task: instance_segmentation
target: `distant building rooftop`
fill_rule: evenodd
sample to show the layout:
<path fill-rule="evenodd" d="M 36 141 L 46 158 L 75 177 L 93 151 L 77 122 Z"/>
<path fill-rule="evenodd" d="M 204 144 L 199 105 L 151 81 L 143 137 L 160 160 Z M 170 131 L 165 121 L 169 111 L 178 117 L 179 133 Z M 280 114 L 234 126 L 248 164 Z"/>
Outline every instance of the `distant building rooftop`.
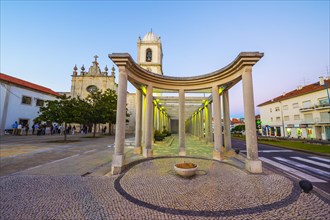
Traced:
<path fill-rule="evenodd" d="M 318 82 L 304 86 L 298 86 L 298 88 L 289 92 L 285 93 L 283 93 L 283 95 L 277 97 L 265 102 L 258 105 L 257 107 L 259 107 L 273 103 L 274 103 L 292 98 L 315 92 L 326 89 L 324 88 L 326 87 Z M 328 83 L 329 86 L 330 82 L 330 79 L 326 79 L 325 78 L 324 83 Z"/>
<path fill-rule="evenodd" d="M 0 73 L 0 81 L 4 81 L 8 83 L 13 84 L 17 86 L 26 88 L 40 92 L 53 95 L 56 96 L 60 96 L 60 94 L 50 89 L 33 83 L 16 78 L 2 73 Z"/>

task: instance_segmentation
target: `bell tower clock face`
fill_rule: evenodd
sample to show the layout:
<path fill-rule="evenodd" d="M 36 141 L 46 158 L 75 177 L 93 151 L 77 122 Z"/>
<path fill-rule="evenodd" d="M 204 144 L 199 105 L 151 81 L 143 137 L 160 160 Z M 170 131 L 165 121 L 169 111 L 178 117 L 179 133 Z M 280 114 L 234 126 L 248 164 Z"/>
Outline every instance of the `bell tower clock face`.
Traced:
<path fill-rule="evenodd" d="M 98 89 L 95 85 L 91 85 L 87 87 L 86 90 L 90 93 L 96 92 Z"/>

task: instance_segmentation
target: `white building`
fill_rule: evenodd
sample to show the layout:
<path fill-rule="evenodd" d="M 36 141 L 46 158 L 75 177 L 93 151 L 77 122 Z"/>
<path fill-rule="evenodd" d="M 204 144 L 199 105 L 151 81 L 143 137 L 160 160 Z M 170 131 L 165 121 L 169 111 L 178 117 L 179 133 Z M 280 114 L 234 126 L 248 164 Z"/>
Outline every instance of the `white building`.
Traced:
<path fill-rule="evenodd" d="M 1 93 L 0 100 L 0 113 L 1 119 L 0 130 L 0 134 L 4 134 L 5 129 L 12 129 L 12 124 L 16 121 L 23 124 L 29 123 L 30 130 L 33 123 L 33 119 L 37 117 L 40 106 L 43 106 L 46 100 L 55 100 L 59 94 L 48 88 L 35 84 L 1 73 L 0 74 L 0 89 Z"/>
<path fill-rule="evenodd" d="M 306 86 L 300 86 L 295 90 L 285 93 L 282 95 L 259 105 L 261 121 L 262 125 L 263 135 L 268 136 L 275 136 L 299 138 L 330 140 L 330 118 L 329 91 L 328 87 L 330 80 L 325 80 L 320 76 L 320 81 Z"/>

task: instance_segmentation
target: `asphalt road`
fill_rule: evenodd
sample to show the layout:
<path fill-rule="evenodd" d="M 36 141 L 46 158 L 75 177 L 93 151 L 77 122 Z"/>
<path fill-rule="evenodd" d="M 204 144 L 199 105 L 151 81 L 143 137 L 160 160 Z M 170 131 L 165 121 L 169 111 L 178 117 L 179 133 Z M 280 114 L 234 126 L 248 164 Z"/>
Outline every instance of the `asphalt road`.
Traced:
<path fill-rule="evenodd" d="M 41 174 L 68 175 L 82 175 L 100 166 L 110 163 L 113 151 L 113 148 L 109 148 L 108 146 L 114 143 L 114 136 L 104 136 L 101 138 L 88 138 L 84 135 L 79 134 L 75 135 L 68 135 L 69 142 L 63 143 L 63 136 L 56 135 L 40 136 L 1 136 L 0 176 L 16 173 L 32 174 L 36 173 Z M 22 153 L 20 150 L 29 151 Z M 5 154 L 9 154 L 11 156 L 5 156 Z"/>
<path fill-rule="evenodd" d="M 278 172 L 295 177 L 299 180 L 306 179 L 312 182 L 313 186 L 318 188 L 330 194 L 330 157 L 316 155 L 272 146 L 263 144 L 258 144 L 259 159 L 263 161 L 263 164 L 272 169 Z M 240 149 L 242 153 L 246 155 L 246 146 L 245 142 L 237 139 L 232 139 L 232 145 L 234 149 Z"/>

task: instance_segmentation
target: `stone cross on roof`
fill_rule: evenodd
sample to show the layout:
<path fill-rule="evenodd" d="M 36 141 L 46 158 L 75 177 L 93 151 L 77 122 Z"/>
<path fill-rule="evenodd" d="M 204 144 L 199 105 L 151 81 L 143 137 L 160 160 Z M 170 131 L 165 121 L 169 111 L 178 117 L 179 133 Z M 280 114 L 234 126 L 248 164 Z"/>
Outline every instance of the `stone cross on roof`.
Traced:
<path fill-rule="evenodd" d="M 98 56 L 96 55 L 93 57 L 95 58 L 95 62 L 97 62 L 97 60 Z"/>

